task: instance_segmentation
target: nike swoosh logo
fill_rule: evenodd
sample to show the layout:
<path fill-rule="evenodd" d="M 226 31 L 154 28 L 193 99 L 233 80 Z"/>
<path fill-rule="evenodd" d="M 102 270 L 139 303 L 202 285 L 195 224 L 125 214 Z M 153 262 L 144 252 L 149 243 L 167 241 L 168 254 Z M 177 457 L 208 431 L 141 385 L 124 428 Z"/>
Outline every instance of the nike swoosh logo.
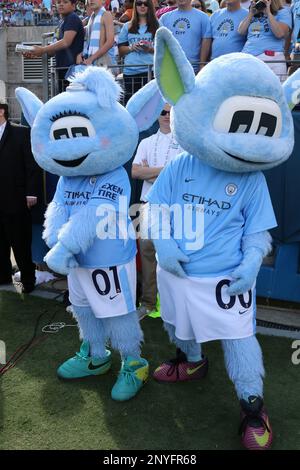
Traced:
<path fill-rule="evenodd" d="M 117 297 L 118 294 L 117 294 L 113 296 L 108 297 L 111 299 L 109 300 L 113 300 L 116 296 Z"/>
<path fill-rule="evenodd" d="M 195 181 L 194 180 L 193 178 L 185 178 L 185 182 L 187 182 L 187 183 L 191 181 Z"/>
<path fill-rule="evenodd" d="M 206 364 L 204 363 L 201 364 L 195 368 L 187 368 L 186 372 L 187 372 L 188 375 L 191 375 L 201 368 Z"/>
<path fill-rule="evenodd" d="M 102 367 L 110 362 L 110 360 L 107 361 L 98 365 L 97 366 L 92 364 L 92 362 L 89 364 L 88 369 L 91 370 L 95 370 L 100 368 L 101 367 Z"/>
<path fill-rule="evenodd" d="M 266 429 L 263 435 L 260 436 L 253 432 L 254 437 L 257 443 L 260 447 L 265 447 L 268 442 L 269 438 L 269 434 L 270 435 L 267 429 Z M 269 423 L 267 419 L 267 424 L 269 428 Z"/>
<path fill-rule="evenodd" d="M 248 310 L 248 309 L 243 311 L 239 311 L 240 316 L 241 315 L 247 312 Z"/>

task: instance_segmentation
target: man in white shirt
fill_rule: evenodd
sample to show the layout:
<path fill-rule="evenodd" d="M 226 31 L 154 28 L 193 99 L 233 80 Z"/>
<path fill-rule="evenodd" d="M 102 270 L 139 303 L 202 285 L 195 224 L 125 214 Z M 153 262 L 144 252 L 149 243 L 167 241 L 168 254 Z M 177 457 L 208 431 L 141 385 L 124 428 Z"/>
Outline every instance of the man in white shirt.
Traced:
<path fill-rule="evenodd" d="M 132 178 L 143 180 L 141 199 L 142 204 L 146 202 L 145 197 L 163 168 L 177 155 L 183 151 L 172 135 L 170 127 L 170 111 L 171 107 L 166 103 L 159 119 L 159 129 L 157 133 L 141 141 L 138 147 L 137 152 L 132 165 Z M 152 311 L 156 310 L 157 290 L 156 277 L 156 262 L 154 245 L 151 240 L 139 239 L 140 252 L 142 265 L 142 294 L 141 305 L 138 311 L 140 319 Z"/>

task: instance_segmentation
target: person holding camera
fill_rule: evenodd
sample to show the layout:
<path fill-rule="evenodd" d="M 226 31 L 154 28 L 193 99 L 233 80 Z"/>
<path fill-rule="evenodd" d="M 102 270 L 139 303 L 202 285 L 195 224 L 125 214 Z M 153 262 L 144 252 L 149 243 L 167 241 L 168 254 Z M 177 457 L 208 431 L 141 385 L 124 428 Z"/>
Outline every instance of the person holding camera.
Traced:
<path fill-rule="evenodd" d="M 119 53 L 120 57 L 124 57 L 124 73 L 123 73 L 125 93 L 125 104 L 132 95 L 148 82 L 148 66 L 153 63 L 154 46 L 153 45 L 154 37 L 159 25 L 152 0 L 134 0 L 132 21 L 125 23 L 119 35 L 118 42 Z"/>
<path fill-rule="evenodd" d="M 286 65 L 284 53 L 285 39 L 288 35 L 292 24 L 291 14 L 289 10 L 282 7 L 280 0 L 259 0 L 257 1 L 252 1 L 250 7 L 248 15 L 239 25 L 238 32 L 242 35 L 247 34 L 247 39 L 242 52 L 251 54 L 266 62 L 267 64 L 282 81 L 286 78 Z"/>

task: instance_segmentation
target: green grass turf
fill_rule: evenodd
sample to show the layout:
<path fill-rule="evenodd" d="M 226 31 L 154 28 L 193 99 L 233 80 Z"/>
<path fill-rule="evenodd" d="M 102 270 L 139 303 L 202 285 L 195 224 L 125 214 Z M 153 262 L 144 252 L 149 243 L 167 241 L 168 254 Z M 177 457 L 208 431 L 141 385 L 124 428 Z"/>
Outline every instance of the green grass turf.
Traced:
<path fill-rule="evenodd" d="M 123 403 L 112 402 L 110 392 L 120 365 L 118 355 L 114 353 L 112 370 L 104 376 L 66 383 L 56 379 L 56 367 L 78 349 L 79 343 L 76 326 L 48 336 L 46 340 L 28 352 L 17 365 L 0 379 L 0 449 L 147 449 L 151 450 L 208 449 L 241 449 L 238 433 L 239 407 L 233 387 L 225 372 L 221 347 L 219 342 L 208 343 L 204 348 L 210 359 L 210 370 L 207 378 L 201 382 L 161 385 L 151 379 L 134 400 Z M 265 397 L 274 431 L 274 449 L 300 449 L 300 367 L 291 363 L 292 340 L 258 336 L 264 353 L 267 376 L 265 382 Z M 45 312 L 40 324 L 41 329 L 56 311 L 55 321 L 74 322 L 61 305 L 53 301 L 21 296 L 10 293 L 0 293 L 0 338 L 6 342 L 8 357 L 32 336 L 35 323 L 40 313 Z M 174 350 L 168 341 L 160 320 L 149 318 L 142 321 L 145 337 L 143 355 L 149 360 L 152 372 L 162 359 L 172 357 Z"/>

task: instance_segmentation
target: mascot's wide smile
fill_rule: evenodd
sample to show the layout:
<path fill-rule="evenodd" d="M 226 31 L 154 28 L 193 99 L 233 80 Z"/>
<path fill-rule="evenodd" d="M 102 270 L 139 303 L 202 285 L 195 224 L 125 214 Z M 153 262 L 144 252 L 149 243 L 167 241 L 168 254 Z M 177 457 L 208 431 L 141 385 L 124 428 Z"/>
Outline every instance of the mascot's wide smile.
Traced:
<path fill-rule="evenodd" d="M 242 162 L 254 164 L 257 164 L 258 165 L 266 163 L 267 162 L 257 162 L 249 160 L 244 159 L 236 156 L 222 149 L 224 152 L 225 153 L 229 156 L 233 158 Z"/>
<path fill-rule="evenodd" d="M 85 155 L 84 156 L 77 159 L 71 160 L 63 160 L 53 159 L 55 162 L 65 167 L 76 167 L 80 165 L 88 156 L 88 155 L 89 154 Z"/>

